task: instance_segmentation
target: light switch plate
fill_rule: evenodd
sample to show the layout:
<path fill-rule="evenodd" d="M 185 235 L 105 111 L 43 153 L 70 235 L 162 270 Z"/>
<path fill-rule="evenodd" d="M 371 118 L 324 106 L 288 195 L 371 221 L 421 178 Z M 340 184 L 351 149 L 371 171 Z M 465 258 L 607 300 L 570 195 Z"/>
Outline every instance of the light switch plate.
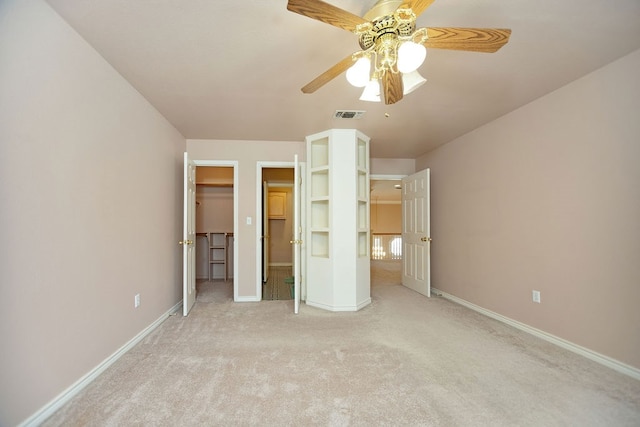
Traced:
<path fill-rule="evenodd" d="M 541 298 L 540 291 L 533 290 L 532 292 L 532 296 L 533 302 L 539 303 L 541 302 Z"/>

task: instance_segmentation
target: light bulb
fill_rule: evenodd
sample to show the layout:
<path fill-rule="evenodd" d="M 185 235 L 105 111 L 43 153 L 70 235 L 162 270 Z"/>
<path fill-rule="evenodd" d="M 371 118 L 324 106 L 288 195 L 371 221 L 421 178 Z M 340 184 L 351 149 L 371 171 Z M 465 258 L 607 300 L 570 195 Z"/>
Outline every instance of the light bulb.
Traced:
<path fill-rule="evenodd" d="M 410 93 L 425 83 L 426 79 L 422 76 L 421 76 L 417 70 L 410 73 L 403 73 L 402 77 L 403 85 L 403 94 L 405 95 Z"/>
<path fill-rule="evenodd" d="M 426 57 L 426 49 L 423 45 L 410 41 L 402 43 L 398 49 L 398 57 L 397 64 L 398 70 L 402 73 L 409 73 L 416 70 L 424 61 Z"/>
<path fill-rule="evenodd" d="M 378 79 L 373 79 L 368 82 L 360 98 L 359 99 L 363 101 L 376 102 L 381 102 L 380 93 L 380 85 Z"/>
<path fill-rule="evenodd" d="M 360 57 L 356 62 L 356 63 L 349 68 L 346 73 L 346 78 L 350 84 L 356 87 L 365 87 L 369 81 L 370 75 L 370 68 L 371 64 L 369 58 L 365 57 Z"/>

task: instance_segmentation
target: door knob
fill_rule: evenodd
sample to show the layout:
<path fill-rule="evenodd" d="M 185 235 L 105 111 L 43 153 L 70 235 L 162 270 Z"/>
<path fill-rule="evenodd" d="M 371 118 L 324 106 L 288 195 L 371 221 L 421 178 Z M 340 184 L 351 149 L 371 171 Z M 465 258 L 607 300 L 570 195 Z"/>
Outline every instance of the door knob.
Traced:
<path fill-rule="evenodd" d="M 177 243 L 180 245 L 189 245 L 193 244 L 193 241 L 191 240 L 182 240 Z"/>
<path fill-rule="evenodd" d="M 421 241 L 425 242 L 429 241 L 427 242 L 431 242 L 433 240 L 429 237 L 423 237 L 422 236 Z"/>

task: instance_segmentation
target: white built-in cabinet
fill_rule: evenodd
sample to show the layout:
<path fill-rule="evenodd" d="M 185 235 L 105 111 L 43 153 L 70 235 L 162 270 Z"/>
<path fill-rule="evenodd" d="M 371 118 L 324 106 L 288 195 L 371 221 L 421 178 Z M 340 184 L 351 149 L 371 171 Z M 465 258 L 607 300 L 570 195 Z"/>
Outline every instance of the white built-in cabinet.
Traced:
<path fill-rule="evenodd" d="M 274 219 L 283 220 L 287 219 L 287 193 L 282 191 L 268 191 L 268 219 Z"/>
<path fill-rule="evenodd" d="M 349 129 L 333 129 L 307 137 L 307 180 L 308 190 L 307 245 L 306 304 L 333 311 L 356 311 L 370 303 L 369 204 L 369 138 L 357 130 Z"/>

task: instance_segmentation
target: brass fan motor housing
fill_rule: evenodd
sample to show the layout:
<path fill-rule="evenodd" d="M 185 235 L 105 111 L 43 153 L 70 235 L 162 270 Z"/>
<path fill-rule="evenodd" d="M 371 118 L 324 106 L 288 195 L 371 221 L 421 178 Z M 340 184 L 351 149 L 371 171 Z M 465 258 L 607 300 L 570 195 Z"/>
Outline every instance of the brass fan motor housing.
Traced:
<path fill-rule="evenodd" d="M 356 32 L 359 36 L 359 43 L 362 50 L 368 50 L 377 45 L 383 40 L 391 38 L 397 39 L 399 37 L 410 37 L 413 33 L 415 29 L 415 16 L 411 13 L 406 15 L 405 10 L 398 10 L 395 14 L 384 16 L 374 21 L 358 26 Z"/>

